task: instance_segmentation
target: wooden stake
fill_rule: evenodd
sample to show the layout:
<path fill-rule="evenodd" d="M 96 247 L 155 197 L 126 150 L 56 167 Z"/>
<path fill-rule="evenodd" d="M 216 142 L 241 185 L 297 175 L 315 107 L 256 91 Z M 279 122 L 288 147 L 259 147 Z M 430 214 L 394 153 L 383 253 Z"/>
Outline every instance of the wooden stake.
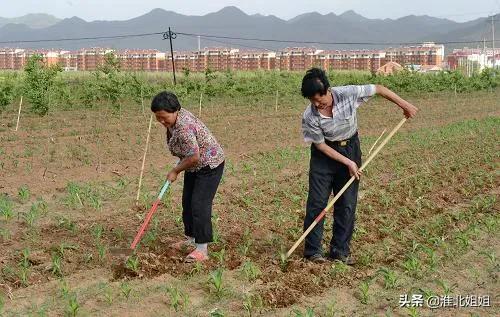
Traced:
<path fill-rule="evenodd" d="M 202 98 L 203 94 L 202 91 L 200 95 L 199 108 L 199 118 L 201 118 L 202 110 Z"/>
<path fill-rule="evenodd" d="M 148 148 L 150 136 L 150 134 L 153 118 L 153 114 L 151 114 L 149 124 L 144 153 L 142 163 L 139 180 L 138 189 L 136 199 L 136 205 L 138 204 L 139 200 L 143 174 L 145 165 L 146 156 Z"/>
<path fill-rule="evenodd" d="M 144 104 L 143 95 L 143 88 L 141 83 L 141 98 L 142 112 L 144 116 L 145 114 Z"/>
<path fill-rule="evenodd" d="M 19 124 L 21 111 L 23 99 L 23 97 L 22 95 L 20 101 L 19 105 L 18 114 L 17 120 L 16 127 L 15 131 L 18 131 Z"/>
<path fill-rule="evenodd" d="M 335 196 L 320 214 L 316 218 L 313 222 L 296 242 L 290 249 L 286 254 L 286 258 L 290 257 L 290 256 L 310 232 L 321 220 L 325 215 L 328 210 L 332 208 L 334 204 L 353 182 L 354 182 L 355 178 L 353 175 L 349 180 L 344 186 Z M 399 123 L 389 134 L 384 140 L 376 149 L 373 153 L 359 169 L 361 171 L 365 169 L 366 167 L 399 129 L 406 121 L 408 119 L 403 118 Z"/>
<path fill-rule="evenodd" d="M 276 94 L 275 108 L 275 112 L 279 111 L 278 110 L 278 101 L 279 93 L 277 89 Z"/>

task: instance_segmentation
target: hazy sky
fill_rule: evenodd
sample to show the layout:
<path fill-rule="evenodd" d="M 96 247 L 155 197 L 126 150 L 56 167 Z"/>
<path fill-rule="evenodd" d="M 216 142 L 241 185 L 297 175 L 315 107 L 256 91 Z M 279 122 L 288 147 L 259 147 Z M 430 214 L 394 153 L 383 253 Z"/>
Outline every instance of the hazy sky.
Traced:
<path fill-rule="evenodd" d="M 271 14 L 287 19 L 306 12 L 316 11 L 325 14 L 331 12 L 338 14 L 348 10 L 353 10 L 369 18 L 396 18 L 410 14 L 421 15 L 425 14 L 439 17 L 443 17 L 458 21 L 466 21 L 500 12 L 500 0 L 419 0 L 415 1 L 397 0 L 317 0 L 311 1 L 275 0 L 252 0 L 248 1 L 208 0 L 201 1 L 195 0 L 0 0 L 0 17 L 15 17 L 30 13 L 48 13 L 61 18 L 77 16 L 88 21 L 95 20 L 122 20 L 138 16 L 156 8 L 162 8 L 184 14 L 201 15 L 218 10 L 226 6 L 233 5 L 238 7 L 249 14 L 259 13 L 264 14 Z"/>

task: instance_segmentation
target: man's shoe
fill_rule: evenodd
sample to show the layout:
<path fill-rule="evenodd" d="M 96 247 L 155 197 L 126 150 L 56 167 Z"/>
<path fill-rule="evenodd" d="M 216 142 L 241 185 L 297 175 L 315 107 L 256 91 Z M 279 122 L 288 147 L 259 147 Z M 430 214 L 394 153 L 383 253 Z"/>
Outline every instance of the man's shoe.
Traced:
<path fill-rule="evenodd" d="M 306 257 L 305 256 L 306 260 L 310 261 L 314 263 L 325 263 L 327 261 L 325 257 L 324 257 L 320 254 L 314 254 L 314 255 Z"/>
<path fill-rule="evenodd" d="M 352 266 L 356 264 L 356 260 L 351 256 L 329 256 L 328 259 L 332 261 L 338 261 L 350 266 Z"/>

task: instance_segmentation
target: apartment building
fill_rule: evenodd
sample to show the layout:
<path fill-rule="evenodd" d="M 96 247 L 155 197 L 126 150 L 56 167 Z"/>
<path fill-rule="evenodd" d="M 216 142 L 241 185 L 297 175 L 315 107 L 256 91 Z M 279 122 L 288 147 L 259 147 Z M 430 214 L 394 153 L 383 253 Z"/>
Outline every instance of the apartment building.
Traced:
<path fill-rule="evenodd" d="M 199 51 L 174 51 L 174 61 L 176 70 L 188 69 L 195 72 L 200 72 L 210 69 L 217 71 L 234 70 L 271 70 L 302 71 L 315 66 L 327 69 L 350 70 L 361 70 L 375 72 L 383 65 L 391 61 L 406 66 L 442 66 L 444 58 L 444 46 L 431 43 L 424 43 L 420 46 L 389 48 L 382 50 L 323 50 L 312 47 L 293 47 L 275 51 L 244 50 L 219 47 L 205 48 Z M 115 50 L 104 48 L 81 49 L 77 51 L 8 49 L 0 49 L 0 69 L 13 69 L 18 70 L 23 68 L 30 55 L 37 54 L 42 55 L 44 62 L 50 65 L 58 64 L 66 70 L 92 71 L 104 63 L 106 53 L 112 52 L 116 55 L 123 70 L 134 71 L 172 71 L 171 54 L 154 50 Z"/>

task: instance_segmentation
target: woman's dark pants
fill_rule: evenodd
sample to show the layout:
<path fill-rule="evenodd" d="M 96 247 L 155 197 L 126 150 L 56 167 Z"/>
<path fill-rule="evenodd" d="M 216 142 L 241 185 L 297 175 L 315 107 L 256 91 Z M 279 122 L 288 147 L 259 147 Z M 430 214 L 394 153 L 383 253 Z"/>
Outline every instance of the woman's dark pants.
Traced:
<path fill-rule="evenodd" d="M 211 218 L 213 201 L 223 173 L 224 166 L 224 162 L 217 167 L 213 169 L 207 166 L 196 172 L 185 172 L 182 202 L 183 210 L 183 221 L 185 229 L 185 236 L 194 237 L 196 243 L 207 243 L 212 242 L 212 225 Z"/>

